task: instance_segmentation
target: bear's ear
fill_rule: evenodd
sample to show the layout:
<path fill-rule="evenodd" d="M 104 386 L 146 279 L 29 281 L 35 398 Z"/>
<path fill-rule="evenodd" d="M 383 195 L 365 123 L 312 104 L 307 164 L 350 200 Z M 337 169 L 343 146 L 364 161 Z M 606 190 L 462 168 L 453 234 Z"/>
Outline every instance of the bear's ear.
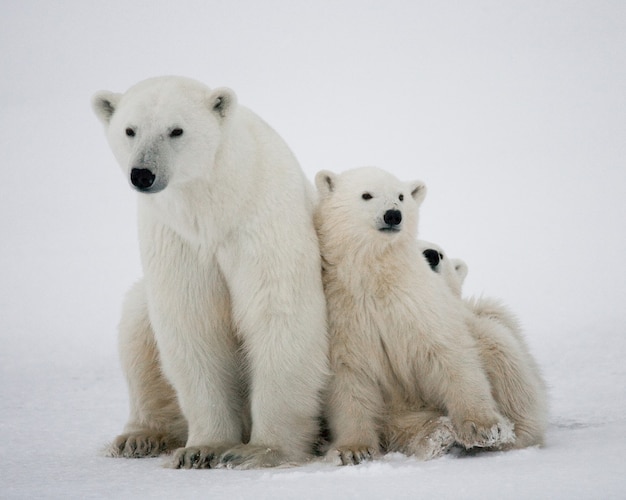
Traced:
<path fill-rule="evenodd" d="M 466 263 L 462 260 L 460 259 L 454 259 L 451 261 L 454 267 L 454 269 L 461 283 L 463 283 L 468 273 L 468 267 Z"/>
<path fill-rule="evenodd" d="M 221 117 L 226 117 L 230 110 L 236 105 L 237 101 L 236 94 L 231 89 L 224 87 L 220 87 L 210 92 L 208 98 L 208 102 L 210 109 Z"/>
<path fill-rule="evenodd" d="M 421 181 L 414 181 L 409 183 L 409 187 L 411 195 L 418 205 L 422 203 L 426 195 L 427 189 L 425 184 Z"/>
<path fill-rule="evenodd" d="M 93 96 L 91 102 L 92 108 L 97 116 L 103 124 L 108 125 L 122 96 L 122 94 L 110 92 L 111 91 L 100 91 Z"/>
<path fill-rule="evenodd" d="M 327 170 L 322 170 L 317 173 L 315 177 L 315 183 L 319 193 L 322 195 L 326 196 L 331 193 L 335 188 L 336 176 L 337 175 Z"/>

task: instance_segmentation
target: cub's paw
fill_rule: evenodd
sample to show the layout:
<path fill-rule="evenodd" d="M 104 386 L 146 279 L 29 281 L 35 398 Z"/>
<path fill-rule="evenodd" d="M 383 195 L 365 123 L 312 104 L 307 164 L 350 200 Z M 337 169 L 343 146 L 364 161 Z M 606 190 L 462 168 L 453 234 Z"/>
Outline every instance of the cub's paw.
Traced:
<path fill-rule="evenodd" d="M 164 433 L 160 433 L 145 431 L 119 435 L 115 439 L 109 446 L 105 452 L 107 456 L 114 457 L 134 458 L 153 457 L 159 456 L 160 454 L 170 452 L 183 444 L 176 438 Z"/>
<path fill-rule="evenodd" d="M 376 455 L 376 450 L 372 447 L 365 445 L 355 445 L 353 446 L 342 446 L 330 451 L 329 452 L 327 458 L 338 465 L 357 465 L 363 462 L 373 459 Z"/>
<path fill-rule="evenodd" d="M 514 424 L 504 418 L 500 418 L 495 422 L 486 424 L 468 420 L 464 421 L 457 429 L 458 442 L 467 449 L 475 447 L 484 448 L 497 448 L 515 441 Z"/>
<path fill-rule="evenodd" d="M 442 416 L 433 421 L 428 423 L 425 427 L 406 447 L 406 454 L 415 456 L 417 459 L 425 461 L 441 457 L 447 453 L 457 441 L 457 436 L 453 426 L 452 422 L 448 417 Z"/>
<path fill-rule="evenodd" d="M 165 466 L 177 469 L 206 469 L 215 468 L 218 464 L 220 455 L 230 446 L 224 445 L 216 445 L 214 446 L 202 446 L 180 448 L 174 453 L 173 460 Z"/>
<path fill-rule="evenodd" d="M 289 466 L 296 465 L 296 461 L 291 459 L 284 453 L 278 449 L 265 446 L 242 444 L 229 448 L 220 455 L 217 466 L 218 468 L 249 469 L 265 468 L 283 466 Z"/>

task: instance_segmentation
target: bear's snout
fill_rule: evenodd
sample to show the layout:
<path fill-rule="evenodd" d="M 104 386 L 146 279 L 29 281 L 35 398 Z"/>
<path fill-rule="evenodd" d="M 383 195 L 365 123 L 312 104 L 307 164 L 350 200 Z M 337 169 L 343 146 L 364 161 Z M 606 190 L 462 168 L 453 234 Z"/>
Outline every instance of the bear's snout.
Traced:
<path fill-rule="evenodd" d="M 424 258 L 425 257 L 426 258 L 432 270 L 437 271 L 437 267 L 440 261 L 440 254 L 437 250 L 431 249 L 427 249 L 423 251 Z"/>
<path fill-rule="evenodd" d="M 402 215 L 401 211 L 394 209 L 390 209 L 385 212 L 383 219 L 386 224 L 391 227 L 399 225 L 402 221 Z"/>
<path fill-rule="evenodd" d="M 133 168 L 130 174 L 130 178 L 132 185 L 141 191 L 149 190 L 152 186 L 155 180 L 156 176 L 151 170 L 144 168 Z"/>

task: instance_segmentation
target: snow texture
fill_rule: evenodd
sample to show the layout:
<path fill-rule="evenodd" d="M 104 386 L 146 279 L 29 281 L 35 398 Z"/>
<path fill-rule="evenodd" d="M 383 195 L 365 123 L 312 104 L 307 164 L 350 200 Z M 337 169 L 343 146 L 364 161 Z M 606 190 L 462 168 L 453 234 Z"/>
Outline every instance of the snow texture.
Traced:
<path fill-rule="evenodd" d="M 532 2 L 412 2 L 397 0 L 188 2 L 65 2 L 52 10 L 46 2 L 28 0 L 0 4 L 0 161 L 0 235 L 0 498 L 170 498 L 174 497 L 283 498 L 506 498 L 565 499 L 626 498 L 626 363 L 626 268 L 620 260 L 626 253 L 626 4 L 617 0 Z M 450 256 L 464 258 L 470 267 L 465 293 L 500 297 L 520 316 L 530 345 L 550 387 L 551 413 L 546 448 L 465 456 L 455 453 L 427 463 L 395 454 L 356 467 L 339 467 L 320 460 L 302 467 L 257 471 L 165 469 L 163 458 L 132 460 L 104 458 L 100 450 L 122 429 L 128 409 L 125 383 L 119 368 L 115 334 L 123 292 L 141 275 L 136 234 L 135 195 L 121 176 L 88 101 L 97 89 L 123 90 L 139 80 L 161 74 L 182 74 L 215 86 L 228 85 L 283 136 L 299 158 L 310 180 L 321 169 L 339 171 L 361 165 L 379 165 L 403 179 L 422 178 L 430 188 L 421 215 L 421 237 L 441 244 Z"/>

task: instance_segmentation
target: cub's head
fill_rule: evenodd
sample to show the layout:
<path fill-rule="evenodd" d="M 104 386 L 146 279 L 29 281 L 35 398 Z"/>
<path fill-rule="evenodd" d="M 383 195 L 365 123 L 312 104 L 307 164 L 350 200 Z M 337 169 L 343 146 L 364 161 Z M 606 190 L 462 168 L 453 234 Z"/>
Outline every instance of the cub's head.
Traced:
<path fill-rule="evenodd" d="M 104 126 L 111 149 L 132 187 L 143 193 L 156 193 L 170 186 L 180 185 L 209 176 L 222 131 L 236 105 L 236 97 L 231 90 L 224 88 L 211 90 L 199 82 L 181 77 L 158 77 L 141 82 L 122 94 L 105 91 L 97 92 L 92 99 L 93 110 Z"/>
<path fill-rule="evenodd" d="M 337 174 L 327 171 L 321 171 L 316 176 L 315 181 L 319 194 L 319 203 L 316 215 L 317 228 L 324 228 L 324 234 L 330 233 L 345 240 L 346 244 L 367 245 L 386 244 L 400 237 L 414 238 L 417 230 L 419 207 L 426 194 L 426 186 L 422 181 L 402 182 L 389 173 L 374 167 L 363 167 Z"/>
<path fill-rule="evenodd" d="M 463 284 L 468 272 L 468 266 L 462 259 L 449 259 L 445 254 L 442 248 L 436 244 L 421 240 L 418 243 L 424 257 L 427 261 L 433 271 L 441 276 L 444 281 L 456 296 L 461 297 Z"/>

